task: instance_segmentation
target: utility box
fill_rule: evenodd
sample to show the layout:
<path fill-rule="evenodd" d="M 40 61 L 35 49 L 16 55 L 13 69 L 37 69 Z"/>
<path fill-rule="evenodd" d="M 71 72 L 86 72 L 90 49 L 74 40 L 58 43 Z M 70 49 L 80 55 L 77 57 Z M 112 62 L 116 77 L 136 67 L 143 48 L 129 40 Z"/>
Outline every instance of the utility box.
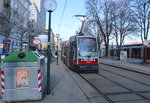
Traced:
<path fill-rule="evenodd" d="M 5 58 L 2 63 L 1 77 L 2 91 L 2 97 L 3 101 L 9 102 L 18 101 L 23 101 L 38 100 L 42 99 L 46 89 L 47 81 L 47 71 L 45 63 L 45 59 L 44 56 L 37 52 L 27 51 L 22 52 L 18 51 L 17 51 L 15 52 L 14 52 Z"/>

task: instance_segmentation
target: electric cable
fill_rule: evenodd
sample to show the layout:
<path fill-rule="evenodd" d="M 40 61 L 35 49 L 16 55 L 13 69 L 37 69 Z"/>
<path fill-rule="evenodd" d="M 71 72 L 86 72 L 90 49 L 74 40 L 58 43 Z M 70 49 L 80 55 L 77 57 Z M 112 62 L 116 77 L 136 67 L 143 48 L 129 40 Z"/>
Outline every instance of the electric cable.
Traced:
<path fill-rule="evenodd" d="M 65 3 L 62 14 L 60 20 L 59 24 L 59 28 L 60 28 L 60 24 L 61 24 L 64 13 L 66 8 L 67 2 L 67 0 L 65 2 Z"/>

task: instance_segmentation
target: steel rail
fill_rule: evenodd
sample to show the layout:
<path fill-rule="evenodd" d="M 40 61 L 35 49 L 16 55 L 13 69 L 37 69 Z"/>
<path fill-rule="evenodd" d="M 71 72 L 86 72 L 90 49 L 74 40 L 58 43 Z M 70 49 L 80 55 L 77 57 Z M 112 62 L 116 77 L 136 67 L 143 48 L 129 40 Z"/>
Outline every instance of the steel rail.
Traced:
<path fill-rule="evenodd" d="M 145 99 L 150 101 L 150 98 L 141 94 L 134 90 L 124 86 L 121 84 L 108 78 L 108 77 L 98 74 L 96 74 L 103 77 L 108 80 L 109 80 L 114 83 L 130 91 L 135 94 L 136 94 L 141 97 Z"/>
<path fill-rule="evenodd" d="M 138 71 L 129 69 L 125 67 L 122 67 L 114 65 L 103 63 L 101 62 L 99 63 L 105 65 L 115 67 L 119 69 L 124 69 L 125 70 L 134 72 L 145 75 L 150 76 L 150 74 Z"/>
<path fill-rule="evenodd" d="M 78 73 L 81 78 L 83 79 L 94 89 L 102 96 L 110 103 L 114 103 L 112 100 L 103 93 L 97 88 L 95 87 L 97 86 L 95 86 L 91 83 L 84 77 L 80 74 Z M 74 78 L 72 77 L 70 73 L 69 74 L 73 79 L 81 90 L 82 90 L 82 91 L 86 97 L 88 97 L 84 92 L 82 89 L 83 88 L 81 88 L 80 87 Z M 67 66 L 62 62 L 61 62 L 67 71 L 70 72 L 68 70 L 69 70 Z"/>
<path fill-rule="evenodd" d="M 139 83 L 150 87 L 150 85 L 142 82 L 128 77 L 117 73 L 111 72 L 113 71 L 106 70 L 101 68 L 101 70 L 103 70 L 114 74 L 127 79 L 134 81 Z"/>
<path fill-rule="evenodd" d="M 80 74 L 79 75 L 92 87 L 101 95 L 110 103 L 114 103 L 110 98 L 103 93 L 95 86 L 90 82 L 83 76 Z"/>

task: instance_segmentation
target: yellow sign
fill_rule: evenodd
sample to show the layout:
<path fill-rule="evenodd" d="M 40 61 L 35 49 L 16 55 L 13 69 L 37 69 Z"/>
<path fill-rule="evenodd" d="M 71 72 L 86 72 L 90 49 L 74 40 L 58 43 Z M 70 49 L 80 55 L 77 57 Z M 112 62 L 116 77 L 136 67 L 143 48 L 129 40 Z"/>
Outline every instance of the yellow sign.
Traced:
<path fill-rule="evenodd" d="M 3 44 L 0 44 L 0 48 L 3 48 Z"/>
<path fill-rule="evenodd" d="M 16 69 L 15 73 L 16 71 L 16 88 L 25 88 L 29 87 L 29 69 L 23 69 L 25 68 L 21 69 Z"/>

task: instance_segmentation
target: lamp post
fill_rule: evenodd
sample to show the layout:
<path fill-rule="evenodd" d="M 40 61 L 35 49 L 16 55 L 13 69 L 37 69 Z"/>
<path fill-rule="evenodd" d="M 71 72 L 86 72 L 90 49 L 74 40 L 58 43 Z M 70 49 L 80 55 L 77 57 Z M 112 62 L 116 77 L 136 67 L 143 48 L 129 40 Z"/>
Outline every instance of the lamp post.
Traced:
<path fill-rule="evenodd" d="M 44 4 L 45 10 L 48 11 L 49 15 L 49 21 L 48 36 L 48 42 L 47 57 L 47 94 L 50 94 L 50 69 L 51 55 L 51 50 L 50 46 L 51 42 L 51 12 L 52 14 L 53 10 L 54 12 L 57 6 L 56 1 L 54 0 L 46 0 Z"/>
<path fill-rule="evenodd" d="M 56 34 L 57 40 L 57 66 L 58 64 L 58 59 L 59 55 L 58 50 L 58 40 L 60 36 L 59 34 Z"/>

